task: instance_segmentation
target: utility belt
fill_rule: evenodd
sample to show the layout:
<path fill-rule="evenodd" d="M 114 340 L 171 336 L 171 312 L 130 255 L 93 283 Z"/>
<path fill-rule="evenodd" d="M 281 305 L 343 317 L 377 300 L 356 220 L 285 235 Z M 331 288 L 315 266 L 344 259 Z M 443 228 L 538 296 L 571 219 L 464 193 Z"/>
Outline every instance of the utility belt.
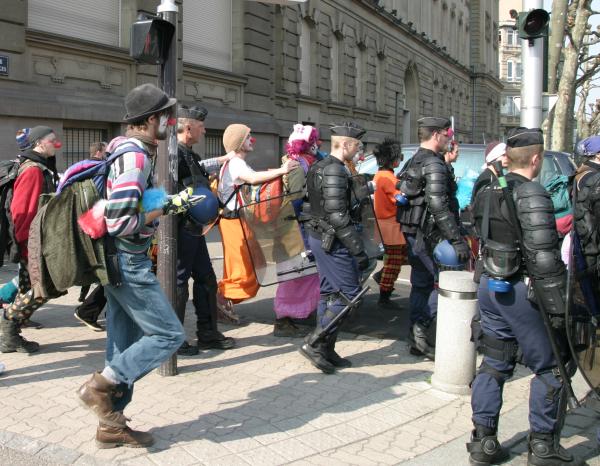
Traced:
<path fill-rule="evenodd" d="M 513 288 L 513 283 L 525 276 L 522 254 L 517 246 L 500 243 L 489 239 L 482 244 L 480 251 L 480 257 L 477 263 L 475 271 L 475 280 L 478 284 L 481 276 L 484 272 L 488 277 L 488 289 L 495 292 L 502 293 L 510 292 Z"/>
<path fill-rule="evenodd" d="M 471 339 L 475 344 L 478 353 L 487 356 L 496 360 L 512 363 L 520 363 L 522 359 L 522 353 L 516 339 L 505 340 L 501 340 L 485 334 L 482 329 L 480 318 L 476 316 L 471 323 L 472 336 Z"/>
<path fill-rule="evenodd" d="M 336 237 L 335 229 L 329 223 L 322 219 L 312 217 L 306 221 L 307 229 L 309 234 L 313 237 L 321 240 L 321 247 L 326 254 L 332 250 Z"/>

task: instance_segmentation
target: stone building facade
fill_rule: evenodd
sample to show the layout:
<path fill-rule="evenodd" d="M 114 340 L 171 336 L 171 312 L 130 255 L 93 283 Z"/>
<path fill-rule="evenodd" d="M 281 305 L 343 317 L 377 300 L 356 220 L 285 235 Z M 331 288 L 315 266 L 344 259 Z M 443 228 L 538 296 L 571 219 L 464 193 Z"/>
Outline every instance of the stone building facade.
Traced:
<path fill-rule="evenodd" d="M 178 97 L 183 103 L 204 105 L 209 109 L 207 142 L 197 150 L 208 155 L 221 154 L 220 135 L 229 122 L 242 122 L 251 126 L 259 142 L 250 162 L 259 168 L 275 165 L 294 123 L 303 122 L 318 125 L 327 150 L 328 124 L 352 119 L 367 128 L 367 149 L 385 136 L 397 136 L 405 143 L 416 142 L 416 120 L 425 115 L 454 116 L 458 140 L 465 142 L 483 142 L 499 136 L 500 95 L 502 86 L 498 78 L 498 0 L 311 0 L 295 6 L 283 6 L 247 0 L 180 0 L 178 36 L 180 50 Z M 133 86 L 146 82 L 156 82 L 156 66 L 136 65 L 128 54 L 130 26 L 139 12 L 155 13 L 159 0 L 4 0 L 0 16 L 0 63 L 9 62 L 4 76 L 0 65 L 0 158 L 11 158 L 16 151 L 14 133 L 20 127 L 44 124 L 54 127 L 64 143 L 59 167 L 85 156 L 90 141 L 110 139 L 122 131 L 120 121 L 124 113 L 123 98 Z"/>
<path fill-rule="evenodd" d="M 514 97 L 520 97 L 521 93 L 522 66 L 521 63 L 521 40 L 518 36 L 518 32 L 515 28 L 515 20 L 510 17 L 510 9 L 520 11 L 522 6 L 522 0 L 506 0 L 502 2 L 502 9 L 499 13 L 500 20 L 499 25 L 498 39 L 499 47 L 499 75 L 504 87 L 501 97 L 501 109 L 500 124 L 501 134 L 504 136 L 509 129 L 520 126 L 520 109 L 515 105 Z"/>

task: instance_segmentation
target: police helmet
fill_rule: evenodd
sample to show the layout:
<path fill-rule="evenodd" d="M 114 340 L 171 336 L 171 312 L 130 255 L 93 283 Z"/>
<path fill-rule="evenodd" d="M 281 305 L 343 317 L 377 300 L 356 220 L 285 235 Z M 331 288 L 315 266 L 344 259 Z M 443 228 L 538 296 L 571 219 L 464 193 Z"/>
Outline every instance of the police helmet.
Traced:
<path fill-rule="evenodd" d="M 437 244 L 433 251 L 433 257 L 437 264 L 442 267 L 446 269 L 450 269 L 459 268 L 463 265 L 459 260 L 455 250 L 451 243 L 447 239 Z"/>
<path fill-rule="evenodd" d="M 184 226 L 188 232 L 196 236 L 201 236 L 207 233 L 214 224 L 218 218 L 219 212 L 219 204 L 217 198 L 210 189 L 204 186 L 198 186 L 193 189 L 193 196 L 202 195 L 206 197 L 203 200 L 189 209 L 184 217 Z"/>

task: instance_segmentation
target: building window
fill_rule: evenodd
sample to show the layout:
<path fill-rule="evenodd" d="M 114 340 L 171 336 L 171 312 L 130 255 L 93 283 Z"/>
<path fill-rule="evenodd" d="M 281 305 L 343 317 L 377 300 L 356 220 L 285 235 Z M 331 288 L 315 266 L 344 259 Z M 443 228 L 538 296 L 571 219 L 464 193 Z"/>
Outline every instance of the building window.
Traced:
<path fill-rule="evenodd" d="M 306 21 L 302 20 L 301 23 L 300 48 L 300 83 L 299 88 L 300 94 L 309 96 L 311 92 L 311 29 Z"/>
<path fill-rule="evenodd" d="M 364 51 L 358 48 L 357 47 L 355 60 L 356 68 L 356 80 L 355 84 L 356 92 L 356 106 L 360 107 L 365 106 L 365 71 L 365 65 L 364 60 L 366 55 Z"/>
<path fill-rule="evenodd" d="M 204 159 L 219 157 L 225 154 L 225 150 L 222 144 L 223 131 L 217 130 L 207 130 L 206 134 L 204 138 L 205 142 Z"/>
<path fill-rule="evenodd" d="M 227 71 L 232 71 L 232 0 L 203 0 L 192 2 L 185 2 L 183 8 L 183 61 L 189 63 Z"/>
<path fill-rule="evenodd" d="M 29 0 L 27 4 L 28 18 L 28 27 L 33 29 L 81 39 L 92 42 L 115 46 L 119 46 L 120 14 L 120 0 Z"/>
<path fill-rule="evenodd" d="M 516 65 L 516 71 L 515 80 L 517 81 L 521 81 L 522 69 L 521 62 L 517 62 Z"/>
<path fill-rule="evenodd" d="M 507 61 L 507 72 L 506 77 L 507 81 L 514 81 L 514 63 L 512 60 L 508 60 L 510 61 Z"/>
<path fill-rule="evenodd" d="M 499 30 L 498 33 L 498 40 L 499 44 L 502 44 L 502 30 Z"/>
<path fill-rule="evenodd" d="M 339 83 L 340 80 L 339 75 L 339 64 L 340 60 L 339 53 L 339 40 L 333 34 L 331 42 L 330 56 L 331 62 L 331 100 L 335 102 L 339 101 Z"/>
<path fill-rule="evenodd" d="M 517 107 L 514 102 L 514 96 L 505 96 L 502 102 L 501 110 L 501 114 L 505 116 L 510 116 L 510 117 L 519 115 L 519 111 Z"/>
<path fill-rule="evenodd" d="M 108 131 L 104 129 L 72 128 L 63 128 L 64 145 L 63 158 L 67 167 L 76 162 L 89 158 L 90 156 L 89 150 L 92 143 L 97 142 L 107 142 L 108 136 Z"/>

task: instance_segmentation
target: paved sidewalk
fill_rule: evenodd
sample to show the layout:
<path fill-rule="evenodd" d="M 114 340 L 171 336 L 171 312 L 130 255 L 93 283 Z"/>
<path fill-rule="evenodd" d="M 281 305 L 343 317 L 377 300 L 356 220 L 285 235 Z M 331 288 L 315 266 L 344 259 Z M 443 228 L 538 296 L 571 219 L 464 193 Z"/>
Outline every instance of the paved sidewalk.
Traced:
<path fill-rule="evenodd" d="M 151 430 L 158 443 L 150 450 L 122 449 L 96 450 L 93 440 L 95 429 L 94 417 L 78 405 L 74 391 L 96 370 L 103 368 L 104 333 L 95 333 L 76 322 L 72 315 L 79 290 L 74 291 L 40 310 L 34 318 L 46 326 L 40 330 L 25 329 L 24 335 L 41 343 L 42 351 L 36 355 L 0 354 L 0 360 L 7 364 L 7 372 L 0 377 L 0 445 L 29 454 L 50 463 L 83 465 L 102 464 L 147 465 L 261 465 L 279 464 L 318 465 L 370 464 L 453 465 L 468 464 L 464 445 L 471 427 L 469 397 L 444 394 L 429 386 L 434 364 L 408 354 L 405 342 L 343 334 L 338 352 L 353 359 L 354 367 L 329 376 L 320 373 L 295 351 L 301 340 L 272 337 L 272 324 L 253 323 L 240 327 L 224 327 L 226 335 L 236 337 L 239 347 L 227 352 L 207 351 L 194 358 L 179 358 L 180 376 L 163 378 L 153 372 L 137 384 L 134 398 L 126 413 L 134 428 Z M 500 439 L 514 445 L 511 464 L 526 465 L 523 440 L 527 430 L 527 400 L 529 377 L 525 370 L 507 384 Z M 568 417 L 564 444 L 585 457 L 590 465 L 600 466 L 594 430 L 600 423 L 597 412 L 584 408 Z M 187 335 L 193 336 L 192 321 L 188 318 Z M 4 282 L 10 274 L 2 268 L 0 276 Z M 577 384 L 578 394 L 584 393 L 581 383 Z"/>

